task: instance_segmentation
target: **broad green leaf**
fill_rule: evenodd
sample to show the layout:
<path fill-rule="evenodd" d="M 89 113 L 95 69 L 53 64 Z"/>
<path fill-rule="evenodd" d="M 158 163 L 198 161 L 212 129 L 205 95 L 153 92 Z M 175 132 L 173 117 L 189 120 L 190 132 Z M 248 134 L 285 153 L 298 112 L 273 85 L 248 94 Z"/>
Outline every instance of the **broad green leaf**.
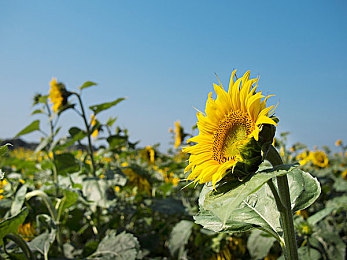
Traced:
<path fill-rule="evenodd" d="M 247 247 L 251 256 L 252 256 L 252 259 L 263 259 L 266 257 L 270 250 L 275 240 L 275 239 L 264 232 L 260 230 L 255 229 L 254 231 L 253 229 L 247 241 Z"/>
<path fill-rule="evenodd" d="M 54 148 L 54 150 L 63 150 L 72 146 L 77 142 L 83 139 L 87 136 L 86 132 L 81 129 L 77 127 L 71 127 L 69 130 L 69 132 L 71 137 L 64 139 L 57 140 L 58 142 L 58 143 Z"/>
<path fill-rule="evenodd" d="M 95 105 L 93 105 L 89 107 L 94 113 L 96 115 L 102 111 L 106 110 L 116 105 L 120 102 L 126 99 L 124 98 L 119 98 L 115 100 L 110 102 L 106 102 L 101 104 Z"/>
<path fill-rule="evenodd" d="M 304 247 L 300 247 L 298 250 L 298 253 L 299 259 L 322 259 L 322 257 L 319 251 L 311 247 L 305 246 Z M 282 257 L 277 260 L 285 260 L 284 256 L 280 256 Z"/>
<path fill-rule="evenodd" d="M 182 258 L 184 254 L 185 245 L 186 245 L 191 234 L 193 225 L 193 222 L 186 220 L 182 220 L 176 224 L 171 233 L 169 238 L 168 245 L 171 255 L 176 259 L 182 259 Z"/>
<path fill-rule="evenodd" d="M 29 212 L 30 211 L 26 208 L 23 208 L 18 214 L 7 219 L 1 221 L 0 224 L 0 245 L 4 244 L 3 243 L 3 239 L 7 234 L 12 233 L 17 233 L 19 225 L 23 223 L 25 219 Z"/>
<path fill-rule="evenodd" d="M 15 197 L 12 204 L 10 212 L 11 212 L 11 216 L 17 215 L 20 211 L 25 201 L 25 196 L 27 192 L 27 185 L 23 185 L 16 193 Z"/>
<path fill-rule="evenodd" d="M 255 227 L 265 231 L 280 241 L 281 241 L 282 228 L 280 224 L 280 214 L 277 208 L 276 202 L 269 186 L 264 184 L 275 177 L 288 174 L 290 191 L 293 195 L 291 203 L 295 209 L 302 209 L 312 204 L 314 200 L 318 197 L 320 192 L 319 185 L 317 187 L 317 180 L 306 173 L 294 167 L 285 166 L 272 170 L 267 170 L 259 172 L 248 180 L 239 185 L 229 184 L 222 186 L 222 191 L 216 191 L 205 185 L 199 197 L 200 211 L 199 215 L 195 217 L 196 223 L 200 224 L 207 228 L 217 232 L 224 231 L 231 231 L 235 232 L 248 230 Z"/>
<path fill-rule="evenodd" d="M 96 83 L 91 81 L 87 81 L 83 83 L 79 88 L 81 90 L 92 86 L 96 86 L 98 84 Z"/>
<path fill-rule="evenodd" d="M 341 178 L 334 178 L 334 182 L 333 187 L 337 192 L 342 192 L 347 193 L 347 180 L 346 182 L 343 178 L 339 177 Z"/>
<path fill-rule="evenodd" d="M 116 173 L 113 179 L 101 179 L 95 178 L 85 179 L 82 184 L 83 186 L 83 194 L 90 203 L 91 204 L 90 208 L 95 211 L 97 207 L 106 208 L 110 207 L 114 202 L 113 200 L 109 200 L 108 193 L 108 189 L 111 188 L 113 189 L 115 185 L 124 186 L 127 180 L 126 177 Z"/>
<path fill-rule="evenodd" d="M 8 152 L 8 146 L 12 146 L 12 144 L 8 143 L 7 144 L 0 146 L 0 156 L 2 156 Z"/>
<path fill-rule="evenodd" d="M 55 163 L 58 174 L 65 175 L 69 173 L 71 173 L 76 172 L 80 170 L 80 166 L 76 160 L 73 154 L 69 153 L 60 153 L 62 154 L 57 154 L 55 157 Z"/>
<path fill-rule="evenodd" d="M 69 129 L 69 133 L 74 141 L 78 141 L 84 138 L 85 136 L 86 138 L 86 132 L 81 129 L 77 127 L 72 127 Z"/>
<path fill-rule="evenodd" d="M 112 135 L 108 137 L 107 138 L 107 142 L 108 142 L 111 149 L 115 149 L 120 148 L 126 146 L 126 145 L 128 141 L 128 137 L 126 136 L 118 135 L 118 134 L 116 135 Z"/>
<path fill-rule="evenodd" d="M 206 229 L 211 230 L 215 232 L 227 232 L 225 233 L 234 232 L 245 232 L 250 230 L 254 228 L 253 224 L 249 224 L 244 222 L 228 221 L 228 222 L 224 224 L 219 218 L 215 216 L 212 212 L 204 210 L 203 208 L 200 208 L 199 214 L 195 216 L 194 217 L 195 223 L 200 225 L 204 227 Z"/>
<path fill-rule="evenodd" d="M 23 135 L 28 134 L 34 131 L 40 130 L 40 121 L 38 120 L 36 120 L 34 121 L 27 126 L 18 133 L 15 135 L 15 139 L 16 138 Z"/>
<path fill-rule="evenodd" d="M 330 214 L 334 209 L 333 207 L 327 207 L 317 212 L 313 215 L 308 218 L 307 221 L 311 226 L 313 226 L 317 224 L 320 221 Z"/>
<path fill-rule="evenodd" d="M 45 232 L 36 237 L 31 241 L 28 244 L 29 248 L 33 251 L 38 251 L 42 254 L 44 255 L 44 259 L 49 259 L 48 256 L 49 251 L 51 246 L 54 242 L 56 238 L 57 232 L 56 225 L 52 222 L 54 221 L 50 216 L 45 214 L 41 214 L 36 217 L 37 223 L 38 223 L 38 227 L 42 226 L 45 227 L 49 227 L 50 230 L 45 230 Z"/>
<path fill-rule="evenodd" d="M 282 175 L 287 174 L 287 170 L 283 170 L 279 169 L 279 170 L 260 172 L 253 176 L 250 180 L 246 181 L 238 186 L 221 194 L 213 191 L 212 187 L 208 187 L 205 185 L 202 192 L 203 194 L 206 189 L 210 191 L 208 191 L 202 205 L 206 210 L 210 210 L 214 214 L 225 224 L 236 209 L 244 208 L 245 204 L 241 205 L 243 202 L 247 201 L 246 198 L 260 189 L 266 182 L 274 177 Z M 265 198 L 259 196 L 256 200 L 257 205 L 259 201 L 264 201 Z"/>
<path fill-rule="evenodd" d="M 62 213 L 63 215 L 64 210 L 70 207 L 76 203 L 79 197 L 79 195 L 77 192 L 70 189 L 64 189 L 63 193 L 64 195 L 60 202 L 58 210 L 58 221 L 61 216 Z"/>
<path fill-rule="evenodd" d="M 343 196 L 336 197 L 328 201 L 326 207 L 332 207 L 337 210 L 340 209 L 342 209 L 347 210 L 347 195 L 341 195 Z"/>
<path fill-rule="evenodd" d="M 132 260 L 136 259 L 140 251 L 140 245 L 136 237 L 129 233 L 123 232 L 117 235 L 115 230 L 108 230 L 108 232 L 102 240 L 99 245 L 95 253 L 94 253 L 87 259 L 100 259 L 109 260 L 113 259 L 126 260 Z"/>
<path fill-rule="evenodd" d="M 290 192 L 292 208 L 293 212 L 304 209 L 311 205 L 319 196 L 321 192 L 321 188 L 319 183 L 317 179 L 313 177 L 308 173 L 301 170 L 297 168 L 292 170 L 290 174 L 288 174 L 288 180 Z"/>

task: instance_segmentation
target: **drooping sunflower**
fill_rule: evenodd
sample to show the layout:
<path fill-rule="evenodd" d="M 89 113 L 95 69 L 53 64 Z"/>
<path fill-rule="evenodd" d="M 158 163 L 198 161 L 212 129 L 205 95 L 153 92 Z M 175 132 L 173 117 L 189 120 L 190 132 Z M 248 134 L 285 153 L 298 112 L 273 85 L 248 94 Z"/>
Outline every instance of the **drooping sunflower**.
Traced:
<path fill-rule="evenodd" d="M 180 123 L 180 121 L 177 121 L 173 124 L 175 124 L 175 128 L 174 131 L 175 135 L 175 139 L 174 148 L 177 148 L 181 145 L 182 141 L 182 131 L 183 133 Z"/>
<path fill-rule="evenodd" d="M 213 186 L 225 176 L 229 170 L 233 170 L 237 163 L 245 161 L 242 155 L 243 148 L 253 139 L 258 142 L 260 132 L 264 124 L 276 126 L 276 123 L 273 117 L 268 115 L 274 111 L 274 106 L 266 107 L 266 101 L 270 96 L 263 96 L 261 92 L 256 92 L 258 80 L 258 78 L 250 79 L 250 72 L 248 71 L 240 78 L 236 79 L 236 70 L 234 70 L 231 75 L 228 91 L 224 90 L 222 85 L 214 84 L 214 90 L 216 94 L 216 99 L 212 99 L 212 92 L 209 93 L 205 109 L 205 113 L 197 112 L 197 126 L 199 131 L 198 135 L 191 138 L 188 141 L 196 144 L 184 148 L 182 151 L 189 154 L 189 165 L 185 168 L 185 172 L 191 171 L 187 179 L 196 182 L 203 183 L 212 182 Z"/>
<path fill-rule="evenodd" d="M 70 94 L 66 89 L 64 84 L 59 82 L 58 83 L 56 78 L 53 78 L 50 82 L 50 87 L 49 96 L 48 96 L 50 100 L 53 105 L 52 108 L 55 113 L 59 111 L 60 108 L 67 104 L 67 99 Z"/>

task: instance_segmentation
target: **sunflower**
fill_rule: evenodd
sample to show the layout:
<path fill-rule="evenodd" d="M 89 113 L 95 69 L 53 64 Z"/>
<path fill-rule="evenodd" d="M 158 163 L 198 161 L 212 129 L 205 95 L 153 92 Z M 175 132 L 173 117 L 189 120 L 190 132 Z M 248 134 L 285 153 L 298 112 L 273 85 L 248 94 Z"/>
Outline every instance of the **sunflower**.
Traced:
<path fill-rule="evenodd" d="M 90 122 L 91 127 L 93 127 L 97 124 L 97 120 L 95 115 L 93 113 L 91 116 L 91 124 Z M 98 128 L 94 129 L 94 130 L 91 135 L 94 139 L 95 138 L 98 136 L 99 132 Z"/>
<path fill-rule="evenodd" d="M 215 100 L 212 97 L 212 92 L 209 93 L 205 109 L 205 113 L 197 112 L 197 126 L 199 131 L 198 135 L 191 138 L 187 141 L 196 144 L 184 148 L 183 152 L 190 154 L 188 166 L 185 168 L 185 172 L 191 171 L 187 179 L 196 182 L 203 183 L 212 182 L 213 187 L 226 175 L 229 170 L 233 170 L 238 162 L 244 162 L 243 154 L 243 150 L 246 146 L 252 140 L 258 141 L 262 129 L 262 125 L 266 124 L 276 126 L 275 118 L 268 115 L 274 110 L 274 106 L 266 107 L 266 101 L 270 96 L 263 96 L 261 92 L 256 92 L 258 78 L 250 79 L 250 72 L 248 71 L 240 78 L 235 81 L 236 75 L 236 70 L 234 70 L 231 75 L 228 92 L 224 90 L 222 85 L 214 84 L 214 90 L 217 96 Z"/>
<path fill-rule="evenodd" d="M 182 131 L 183 133 L 180 123 L 180 121 L 177 121 L 173 124 L 175 124 L 175 129 L 174 131 L 175 135 L 175 139 L 174 148 L 178 148 L 181 145 L 182 141 Z"/>
<path fill-rule="evenodd" d="M 319 167 L 324 168 L 328 166 L 329 161 L 327 156 L 324 151 L 316 150 L 318 151 L 311 151 L 310 154 L 310 158 L 313 164 Z"/>
<path fill-rule="evenodd" d="M 55 113 L 59 111 L 59 109 L 67 104 L 67 99 L 70 94 L 66 89 L 64 84 L 62 83 L 57 82 L 57 78 L 53 78 L 50 83 L 49 99 L 53 105 L 53 110 Z"/>

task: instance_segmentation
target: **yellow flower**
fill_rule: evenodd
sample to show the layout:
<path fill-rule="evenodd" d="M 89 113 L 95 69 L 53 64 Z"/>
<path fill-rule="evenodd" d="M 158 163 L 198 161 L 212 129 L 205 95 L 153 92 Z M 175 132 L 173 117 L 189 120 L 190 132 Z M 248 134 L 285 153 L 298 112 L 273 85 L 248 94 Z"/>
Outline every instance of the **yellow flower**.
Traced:
<path fill-rule="evenodd" d="M 319 150 L 311 152 L 310 153 L 310 158 L 313 164 L 319 167 L 323 168 L 328 166 L 328 158 L 324 151 L 320 151 Z"/>
<path fill-rule="evenodd" d="M 276 123 L 268 114 L 275 108 L 272 106 L 266 108 L 266 101 L 270 96 L 264 97 L 261 92 L 256 92 L 258 79 L 249 79 L 251 73 L 248 71 L 240 78 L 234 82 L 236 71 L 235 69 L 231 75 L 228 91 L 225 91 L 221 85 L 214 84 L 214 89 L 217 96 L 215 100 L 210 92 L 206 104 L 205 113 L 197 112 L 199 135 L 191 138 L 187 141 L 197 143 L 194 145 L 183 149 L 184 152 L 190 154 L 189 161 L 189 165 L 185 168 L 185 172 L 191 171 L 187 179 L 192 180 L 201 184 L 212 181 L 213 186 L 225 176 L 229 170 L 234 168 L 238 162 L 242 162 L 243 158 L 241 154 L 242 150 L 252 139 L 258 141 L 260 132 L 263 124 L 276 125 Z"/>
<path fill-rule="evenodd" d="M 121 171 L 127 176 L 129 180 L 129 184 L 132 186 L 136 186 L 139 191 L 147 193 L 149 196 L 151 193 L 151 185 L 147 179 L 136 172 L 131 168 L 126 168 Z"/>
<path fill-rule="evenodd" d="M 31 240 L 35 237 L 36 232 L 35 228 L 33 224 L 29 222 L 30 223 L 20 224 L 18 228 L 18 232 L 26 241 L 30 241 Z"/>
<path fill-rule="evenodd" d="M 127 162 L 122 162 L 121 165 L 122 167 L 126 167 L 130 164 Z"/>
<path fill-rule="evenodd" d="M 345 170 L 341 173 L 341 177 L 346 180 L 347 180 L 347 169 Z"/>
<path fill-rule="evenodd" d="M 309 157 L 310 153 L 307 151 L 305 151 L 301 153 L 296 156 L 296 160 L 298 160 L 300 165 L 302 166 L 310 162 L 310 155 Z"/>
<path fill-rule="evenodd" d="M 0 179 L 0 189 L 2 190 L 4 187 L 5 186 L 9 183 L 8 182 L 6 179 L 2 179 L 1 181 Z"/>
<path fill-rule="evenodd" d="M 53 105 L 53 110 L 55 113 L 59 111 L 59 109 L 67 104 L 67 99 L 70 94 L 65 88 L 65 85 L 61 83 L 58 83 L 56 78 L 53 78 L 50 83 L 49 99 Z"/>
<path fill-rule="evenodd" d="M 93 113 L 91 116 L 91 126 L 93 127 L 95 126 L 97 122 L 96 117 Z M 91 136 L 94 138 L 95 138 L 97 137 L 99 132 L 98 129 L 96 129 L 92 132 Z"/>
<path fill-rule="evenodd" d="M 294 214 L 302 216 L 305 220 L 306 219 L 309 217 L 308 211 L 306 209 L 300 210 L 299 210 Z"/>
<path fill-rule="evenodd" d="M 152 146 L 146 146 L 145 149 L 146 157 L 151 164 L 154 164 L 155 162 L 155 151 Z"/>
<path fill-rule="evenodd" d="M 177 121 L 173 124 L 175 124 L 175 129 L 174 131 L 175 135 L 175 139 L 174 148 L 177 148 L 181 145 L 182 141 L 182 129 L 179 121 Z"/>
<path fill-rule="evenodd" d="M 234 237 L 231 237 L 227 238 L 226 243 L 217 254 L 213 255 L 210 259 L 211 260 L 226 260 L 239 259 L 240 256 L 244 256 L 246 252 L 246 246 L 244 241 L 242 238 Z"/>
<path fill-rule="evenodd" d="M 338 139 L 335 143 L 336 146 L 338 147 L 342 145 L 342 140 L 340 139 Z"/>

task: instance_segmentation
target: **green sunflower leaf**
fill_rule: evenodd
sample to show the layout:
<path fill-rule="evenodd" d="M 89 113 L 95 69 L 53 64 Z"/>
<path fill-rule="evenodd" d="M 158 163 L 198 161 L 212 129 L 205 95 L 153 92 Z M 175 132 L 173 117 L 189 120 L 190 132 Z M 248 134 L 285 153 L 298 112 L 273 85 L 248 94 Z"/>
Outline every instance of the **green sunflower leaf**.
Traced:
<path fill-rule="evenodd" d="M 26 186 L 28 185 L 24 185 L 20 188 L 19 188 L 12 203 L 10 213 L 11 211 L 11 216 L 18 214 L 20 212 L 23 205 L 25 201 L 25 196 L 27 192 L 28 187 Z"/>
<path fill-rule="evenodd" d="M 291 171 L 291 174 L 288 174 L 288 180 L 290 192 L 292 209 L 294 212 L 299 210 L 304 209 L 311 205 L 319 196 L 321 192 L 321 188 L 319 183 L 317 179 L 313 177 L 308 173 L 301 170 L 297 168 Z"/>
<path fill-rule="evenodd" d="M 91 81 L 87 81 L 83 83 L 79 88 L 81 90 L 92 86 L 96 86 L 98 84 L 96 83 Z"/>
<path fill-rule="evenodd" d="M 69 153 L 60 153 L 62 154 L 57 154 L 55 157 L 55 161 L 56 167 L 58 174 L 65 175 L 71 173 L 76 172 L 80 170 L 80 166 L 73 154 Z"/>
<path fill-rule="evenodd" d="M 247 247 L 252 257 L 252 259 L 263 259 L 267 256 L 270 251 L 271 247 L 272 247 L 275 240 L 273 237 L 271 237 L 267 234 L 260 230 L 253 230 L 250 235 L 247 241 Z"/>
<path fill-rule="evenodd" d="M 28 134 L 34 131 L 40 130 L 40 121 L 38 120 L 36 120 L 34 121 L 27 126 L 18 133 L 15 135 L 15 139 L 16 138 L 23 135 Z"/>
<path fill-rule="evenodd" d="M 140 245 L 136 237 L 129 233 L 123 232 L 117 235 L 115 230 L 108 230 L 107 234 L 101 241 L 98 246 L 97 250 L 88 258 L 93 259 L 126 259 L 128 260 L 137 259 L 137 257 L 140 252 Z"/>
<path fill-rule="evenodd" d="M 124 98 L 119 98 L 115 100 L 110 102 L 106 102 L 101 104 L 95 105 L 90 106 L 89 108 L 93 111 L 95 115 L 114 106 L 121 102 L 122 101 L 126 99 Z"/>
<path fill-rule="evenodd" d="M 196 223 L 216 232 L 241 232 L 249 230 L 253 228 L 258 228 L 270 234 L 277 239 L 281 241 L 282 229 L 280 222 L 280 214 L 277 208 L 275 199 L 269 185 L 263 185 L 272 180 L 276 186 L 275 177 L 287 174 L 291 196 L 291 203 L 293 211 L 305 208 L 312 204 L 318 197 L 320 193 L 320 187 L 318 181 L 309 174 L 295 167 L 289 166 L 283 166 L 270 170 L 265 170 L 257 173 L 247 181 L 245 181 L 237 186 L 235 183 L 231 183 L 228 190 L 228 184 L 222 185 L 222 191 L 214 190 L 210 186 L 205 185 L 201 192 L 199 200 L 200 208 L 199 215 L 194 217 Z"/>
<path fill-rule="evenodd" d="M 18 226 L 23 223 L 25 219 L 29 212 L 30 211 L 26 208 L 23 208 L 19 213 L 14 216 L 4 220 L 0 222 L 0 245 L 4 244 L 3 243 L 3 239 L 7 234 L 12 233 L 17 233 L 18 231 Z"/>
<path fill-rule="evenodd" d="M 8 146 L 12 146 L 12 144 L 8 143 L 7 144 L 0 146 L 0 156 L 2 156 L 8 152 Z"/>
<path fill-rule="evenodd" d="M 182 220 L 176 224 L 172 231 L 170 235 L 170 238 L 168 242 L 168 247 L 172 256 L 176 259 L 182 259 L 185 252 L 185 246 L 187 243 L 192 231 L 193 223 L 193 222 L 186 220 Z"/>

